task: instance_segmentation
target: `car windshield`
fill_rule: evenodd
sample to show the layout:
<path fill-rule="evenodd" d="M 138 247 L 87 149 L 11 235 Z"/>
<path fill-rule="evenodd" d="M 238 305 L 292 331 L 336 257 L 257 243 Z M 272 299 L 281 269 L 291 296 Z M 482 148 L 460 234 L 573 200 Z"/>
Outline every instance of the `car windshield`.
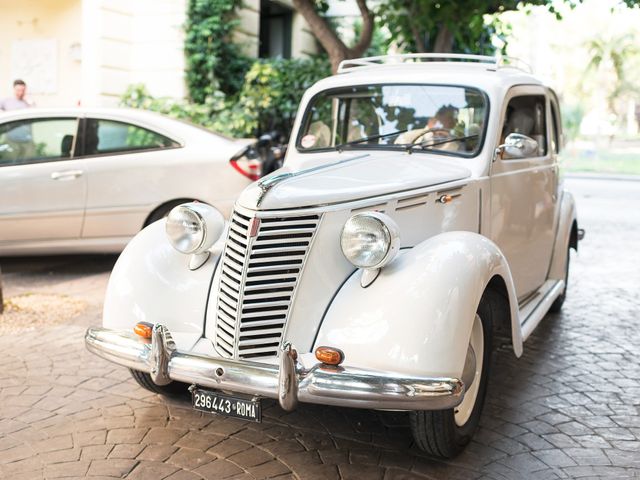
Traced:
<path fill-rule="evenodd" d="M 477 89 L 458 86 L 396 84 L 392 85 L 364 85 L 331 90 L 316 95 L 308 106 L 297 145 L 300 151 L 318 151 L 330 149 L 387 148 L 408 149 L 465 156 L 473 156 L 478 153 L 484 133 L 487 109 L 486 97 Z"/>

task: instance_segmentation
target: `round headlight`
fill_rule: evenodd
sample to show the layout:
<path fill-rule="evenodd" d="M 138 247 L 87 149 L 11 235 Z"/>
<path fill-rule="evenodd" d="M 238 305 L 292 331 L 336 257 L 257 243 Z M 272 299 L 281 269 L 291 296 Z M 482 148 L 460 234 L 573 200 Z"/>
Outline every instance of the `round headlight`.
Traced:
<path fill-rule="evenodd" d="M 400 243 L 399 231 L 396 223 L 387 215 L 377 212 L 367 212 L 352 216 L 344 225 L 341 236 L 341 247 L 344 255 L 353 265 L 359 268 L 380 268 L 387 264 L 394 259 L 399 249 Z"/>
<path fill-rule="evenodd" d="M 219 238 L 224 228 L 224 217 L 215 208 L 205 204 L 193 202 L 177 206 L 169 213 L 166 219 L 165 229 L 169 241 L 175 249 L 184 254 L 197 254 L 209 249 Z"/>

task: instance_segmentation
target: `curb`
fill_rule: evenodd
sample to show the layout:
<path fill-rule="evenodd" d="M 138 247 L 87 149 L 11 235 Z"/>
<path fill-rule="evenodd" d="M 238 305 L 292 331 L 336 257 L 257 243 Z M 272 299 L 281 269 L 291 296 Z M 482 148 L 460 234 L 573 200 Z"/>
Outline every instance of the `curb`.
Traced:
<path fill-rule="evenodd" d="M 622 174 L 594 173 L 582 172 L 577 172 L 573 173 L 564 173 L 565 178 L 572 179 L 602 180 L 627 181 L 636 182 L 640 182 L 640 175 Z"/>

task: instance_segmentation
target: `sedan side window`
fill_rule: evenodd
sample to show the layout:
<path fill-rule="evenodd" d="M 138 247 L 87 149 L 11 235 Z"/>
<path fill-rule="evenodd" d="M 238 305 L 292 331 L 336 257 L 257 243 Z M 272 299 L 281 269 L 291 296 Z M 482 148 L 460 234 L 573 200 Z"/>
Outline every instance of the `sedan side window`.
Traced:
<path fill-rule="evenodd" d="M 504 144 L 510 134 L 516 134 L 523 135 L 535 141 L 537 145 L 533 154 L 527 156 L 532 157 L 546 156 L 547 150 L 547 146 L 545 112 L 545 99 L 544 95 L 527 95 L 512 98 L 508 104 L 503 125 L 500 144 Z M 505 155 L 503 155 L 503 159 L 514 158 L 508 154 L 508 149 Z"/>
<path fill-rule="evenodd" d="M 156 132 L 134 125 L 118 121 L 95 119 L 87 119 L 86 123 L 84 151 L 84 155 L 92 155 L 133 152 L 138 151 L 176 147 L 180 145 L 171 139 Z"/>
<path fill-rule="evenodd" d="M 36 163 L 72 158 L 77 128 L 77 118 L 47 118 L 45 119 L 33 119 L 13 121 L 0 125 L 0 167 L 5 166 L 32 163 Z"/>

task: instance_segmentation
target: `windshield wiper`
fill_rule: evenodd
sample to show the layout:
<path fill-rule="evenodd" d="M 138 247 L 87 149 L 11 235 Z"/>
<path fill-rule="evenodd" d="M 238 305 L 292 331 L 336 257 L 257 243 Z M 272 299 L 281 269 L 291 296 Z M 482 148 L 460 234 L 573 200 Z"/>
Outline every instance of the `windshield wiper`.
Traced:
<path fill-rule="evenodd" d="M 406 129 L 398 130 L 390 133 L 375 135 L 361 138 L 340 144 L 333 147 L 338 151 L 342 149 L 343 147 L 366 142 L 373 140 L 389 137 L 407 132 L 410 129 Z"/>
<path fill-rule="evenodd" d="M 479 134 L 473 134 L 473 135 L 454 137 L 449 138 L 438 141 L 433 141 L 427 140 L 423 142 L 416 144 L 406 144 L 407 150 L 410 150 L 416 147 L 419 147 L 423 149 L 426 149 L 440 145 L 456 141 L 461 141 L 473 138 L 479 137 Z"/>

